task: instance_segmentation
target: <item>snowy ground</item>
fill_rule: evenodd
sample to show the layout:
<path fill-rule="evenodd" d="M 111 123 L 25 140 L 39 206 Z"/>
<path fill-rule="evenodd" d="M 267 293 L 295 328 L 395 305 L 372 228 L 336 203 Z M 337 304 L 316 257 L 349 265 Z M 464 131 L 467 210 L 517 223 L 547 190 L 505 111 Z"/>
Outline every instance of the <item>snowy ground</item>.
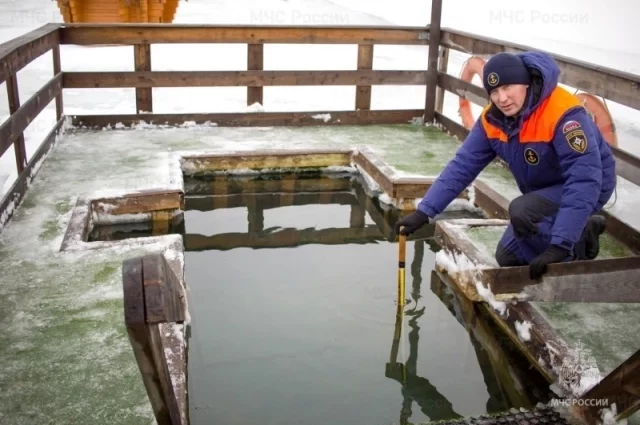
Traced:
<path fill-rule="evenodd" d="M 399 170 L 434 175 L 456 148 L 433 129 L 379 130 L 339 129 L 236 129 L 192 128 L 167 130 L 149 129 L 126 131 L 79 133 L 65 136 L 47 161 L 16 216 L 0 235 L 0 268 L 4 271 L 0 288 L 0 355 L 4 364 L 0 377 L 0 423 L 43 423 L 56 410 L 59 423 L 81 419 L 88 422 L 137 423 L 151 419 L 146 395 L 122 327 L 120 263 L 140 251 L 164 250 L 166 243 L 153 243 L 145 247 L 57 253 L 76 198 L 110 190 L 131 190 L 169 184 L 168 165 L 173 151 L 208 149 L 243 149 L 314 146 L 345 146 L 366 143 Z M 567 2 L 558 10 L 548 0 L 537 2 L 536 9 L 519 9 L 505 1 L 494 2 L 491 11 L 469 0 L 445 1 L 444 25 L 523 43 L 589 61 L 614 65 L 625 71 L 640 73 L 640 55 L 629 34 L 639 30 L 631 18 L 637 16 L 638 4 L 602 10 L 595 2 Z M 277 24 L 377 24 L 426 25 L 429 14 L 428 2 L 397 0 L 392 6 L 353 0 L 316 1 L 304 0 L 272 0 L 236 2 L 228 0 L 192 0 L 181 3 L 175 22 Z M 246 45 L 185 46 L 163 45 L 152 47 L 153 70 L 237 70 L 246 68 Z M 246 111 L 245 88 L 175 89 L 154 89 L 154 112 Z M 265 47 L 265 69 L 356 69 L 356 46 L 272 46 Z M 350 87 L 265 88 L 265 110 L 274 111 L 353 109 L 356 90 Z M 61 21 L 55 2 L 42 0 L 0 1 L 0 41 L 5 41 L 47 23 Z M 65 114 L 134 113 L 134 89 L 64 90 Z M 62 46 L 62 70 L 133 70 L 133 50 L 130 46 L 101 48 Z M 427 69 L 426 47 L 381 46 L 375 48 L 374 69 Z M 424 87 L 373 87 L 372 108 L 423 108 Z M 21 100 L 28 100 L 52 75 L 52 54 L 46 54 L 18 73 Z M 639 155 L 640 150 L 633 142 L 640 134 L 637 124 L 640 113 L 609 103 L 620 132 L 621 147 Z M 640 194 L 634 185 L 621 181 L 617 202 L 610 210 L 640 229 L 640 219 L 631 212 L 640 206 Z M 56 119 L 53 102 L 26 130 L 27 154 L 32 155 Z M 483 175 L 497 191 L 512 199 L 518 193 L 505 171 L 491 167 Z M 0 194 L 9 189 L 15 177 L 15 160 L 11 148 L 0 160 Z M 457 75 L 466 56 L 452 52 L 449 73 Z M 444 110 L 449 117 L 457 117 L 457 99 L 448 93 Z M 566 310 L 566 327 L 585 313 Z M 589 315 L 588 329 L 606 326 Z M 6 103 L 0 104 L 0 123 L 8 114 Z M 6 97 L 5 84 L 0 85 L 0 97 Z M 607 49 L 606 41 L 616 44 L 616 50 Z M 466 17 L 455 15 L 464 8 Z M 165 237 L 164 242 L 175 242 L 173 237 Z M 615 27 L 618 31 L 601 30 Z"/>

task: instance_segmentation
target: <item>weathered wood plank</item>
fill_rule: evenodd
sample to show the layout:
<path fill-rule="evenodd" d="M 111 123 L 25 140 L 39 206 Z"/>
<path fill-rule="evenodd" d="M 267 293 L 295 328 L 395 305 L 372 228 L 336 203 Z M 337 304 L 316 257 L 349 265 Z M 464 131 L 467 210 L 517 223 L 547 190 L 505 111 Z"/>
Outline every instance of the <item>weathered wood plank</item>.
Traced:
<path fill-rule="evenodd" d="M 640 76 L 585 62 L 555 54 L 552 54 L 561 69 L 560 82 L 565 84 L 625 105 L 635 109 L 640 109 Z M 509 52 L 516 53 L 535 49 L 531 47 L 467 33 L 447 28 L 442 31 L 441 44 L 452 49 L 475 55 L 490 55 L 502 52 Z"/>
<path fill-rule="evenodd" d="M 341 178 L 330 178 L 298 179 L 294 176 L 290 179 L 284 179 L 280 180 L 255 178 L 255 176 L 222 176 L 211 180 L 186 179 L 184 186 L 185 193 L 189 196 L 202 195 L 236 194 L 251 193 L 289 193 L 290 191 L 295 193 L 302 192 L 327 192 L 350 191 L 350 180 Z M 290 180 L 294 181 L 293 185 L 283 183 Z"/>
<path fill-rule="evenodd" d="M 18 110 L 20 106 L 18 82 L 17 79 L 17 74 L 9 77 L 6 81 L 7 85 L 8 105 L 10 114 L 15 114 Z M 27 157 L 25 145 L 24 133 L 21 131 L 13 142 L 14 146 L 16 165 L 18 174 L 22 173 L 22 172 L 26 166 L 27 161 Z"/>
<path fill-rule="evenodd" d="M 188 175 L 203 173 L 224 172 L 238 170 L 271 170 L 276 169 L 280 171 L 284 169 L 289 170 L 318 169 L 333 166 L 349 166 L 351 162 L 351 150 L 347 149 L 324 150 L 320 149 L 275 150 L 244 151 L 219 154 L 209 154 L 184 156 L 182 160 L 182 169 Z M 279 180 L 280 185 L 292 184 L 288 181 L 296 182 L 292 179 Z"/>
<path fill-rule="evenodd" d="M 264 61 L 264 44 L 249 44 L 247 52 L 247 71 L 263 71 Z M 251 84 L 247 84 L 247 107 L 256 103 L 263 105 L 263 91 L 262 86 Z"/>
<path fill-rule="evenodd" d="M 597 384 L 589 390 L 573 405 L 576 412 L 590 424 L 600 423 L 602 419 L 600 409 L 605 408 L 609 408 L 615 404 L 618 416 L 618 420 L 628 417 L 637 411 L 640 406 L 640 350 L 638 350 L 624 362 L 606 376 Z M 580 401 L 597 400 L 605 400 L 609 400 L 606 406 L 595 406 L 588 402 L 584 403 L 580 403 Z"/>
<path fill-rule="evenodd" d="M 56 45 L 52 50 L 53 60 L 53 72 L 54 76 L 61 73 L 61 65 L 60 46 Z M 59 120 L 62 118 L 63 112 L 63 92 L 62 89 L 56 97 L 56 119 Z M 63 75 L 63 88 L 64 86 L 64 73 Z"/>
<path fill-rule="evenodd" d="M 115 215 L 145 213 L 157 211 L 182 209 L 184 204 L 182 192 L 178 191 L 152 190 L 146 190 L 113 198 L 99 198 L 91 201 L 92 212 L 100 215 L 104 214 Z"/>
<path fill-rule="evenodd" d="M 441 43 L 441 27 L 442 5 L 442 0 L 431 0 L 431 9 L 429 31 L 428 67 L 427 74 L 425 109 L 424 122 L 429 124 L 435 121 L 436 95 L 438 74 L 438 65 L 439 47 Z"/>
<path fill-rule="evenodd" d="M 246 71 L 155 71 L 111 72 L 65 72 L 63 76 L 63 88 L 101 88 L 150 87 L 213 87 L 246 86 L 253 88 L 268 86 L 301 86 L 324 85 L 354 85 L 359 86 L 382 85 L 424 85 L 426 80 L 423 71 L 381 70 L 361 70 L 355 71 L 333 70 L 311 71 L 275 71 L 250 70 Z"/>
<path fill-rule="evenodd" d="M 65 120 L 60 119 L 46 137 L 43 141 L 38 149 L 32 156 L 24 170 L 18 177 L 15 182 L 4 196 L 0 202 L 0 229 L 10 220 L 18 206 L 24 197 L 27 189 L 30 184 L 37 175 L 41 165 L 41 160 L 46 157 L 52 148 Z"/>
<path fill-rule="evenodd" d="M 286 206 L 305 205 L 319 205 L 323 204 L 342 205 L 358 205 L 357 199 L 350 192 L 315 192 L 311 193 L 297 192 L 288 197 L 283 198 L 281 193 L 267 193 L 224 195 L 225 200 L 221 200 L 222 196 L 203 196 L 193 197 L 189 196 L 185 200 L 186 209 L 190 211 L 194 210 L 199 211 L 210 211 L 221 209 L 254 206 L 263 210 L 278 208 Z"/>
<path fill-rule="evenodd" d="M 23 104 L 6 121 L 0 125 L 0 157 L 24 131 L 28 126 L 38 115 L 62 90 L 62 74 L 59 73 Z"/>
<path fill-rule="evenodd" d="M 438 85 L 444 89 L 462 98 L 469 100 L 477 105 L 484 106 L 489 103 L 489 97 L 483 87 L 481 87 L 458 78 L 443 72 L 438 72 Z"/>
<path fill-rule="evenodd" d="M 422 199 L 433 183 L 434 179 L 427 177 L 396 177 L 393 181 L 394 189 L 393 190 L 394 198 L 403 199 Z M 467 195 L 465 190 L 461 196 Z"/>
<path fill-rule="evenodd" d="M 616 174 L 640 186 L 640 158 L 632 154 L 617 147 L 611 146 L 616 162 Z"/>
<path fill-rule="evenodd" d="M 184 238 L 185 250 L 192 251 L 215 250 L 226 250 L 244 247 L 248 247 L 256 249 L 267 248 L 291 247 L 310 244 L 336 245 L 353 243 L 362 244 L 386 240 L 376 225 L 369 225 L 363 228 L 339 228 L 317 229 L 305 229 L 301 230 L 289 228 L 281 229 L 277 231 L 269 231 L 254 233 L 226 233 L 207 236 L 196 234 L 186 234 Z"/>
<path fill-rule="evenodd" d="M 357 67 L 358 71 L 366 70 L 369 71 L 373 69 L 374 45 L 359 44 L 358 46 Z M 363 84 L 361 85 L 357 85 L 356 91 L 355 110 L 367 110 L 371 109 L 371 84 Z"/>
<path fill-rule="evenodd" d="M 150 44 L 134 44 L 134 65 L 135 71 L 142 72 L 151 72 L 151 48 Z M 136 87 L 136 113 L 152 112 L 153 109 L 152 88 L 146 88 Z"/>
<path fill-rule="evenodd" d="M 365 147 L 360 147 L 353 153 L 353 162 L 371 177 L 388 196 L 395 197 L 393 181 L 397 177 L 396 172 L 387 165 L 383 160 L 378 157 L 369 149 Z"/>
<path fill-rule="evenodd" d="M 509 201 L 488 185 L 488 184 L 481 180 L 475 180 L 473 184 L 475 195 L 475 204 L 485 212 L 489 218 L 502 219 L 508 219 L 509 217 L 508 211 Z"/>
<path fill-rule="evenodd" d="M 0 84 L 16 73 L 37 58 L 59 44 L 59 32 L 60 24 L 46 24 L 41 27 L 23 35 L 15 38 L 0 45 Z"/>
<path fill-rule="evenodd" d="M 193 122 L 197 124 L 214 124 L 218 126 L 242 127 L 247 126 L 300 126 L 345 125 L 386 124 L 402 124 L 411 123 L 416 118 L 422 116 L 423 110 L 372 110 L 350 111 L 294 112 L 236 113 L 203 113 L 181 114 L 137 114 L 115 115 L 72 115 L 72 122 L 74 126 L 93 128 L 100 128 L 108 126 L 113 126 L 119 123 L 127 127 L 143 122 L 150 124 L 172 126 Z"/>
<path fill-rule="evenodd" d="M 185 315 L 178 285 L 179 280 L 171 268 L 162 254 L 150 254 L 142 257 L 144 298 L 145 302 L 145 316 L 147 324 L 168 323 L 172 322 L 177 323 L 183 323 Z"/>
<path fill-rule="evenodd" d="M 171 26 L 151 24 L 144 25 L 130 24 L 97 24 L 89 26 L 70 24 L 60 29 L 60 43 L 82 45 L 109 44 L 129 45 L 143 43 L 242 43 L 251 44 L 274 43 L 285 43 L 304 44 L 308 43 L 325 44 L 380 44 L 403 45 L 426 45 L 428 41 L 428 30 L 423 27 L 398 27 L 364 26 L 355 27 L 341 26 L 277 26 L 185 25 L 172 24 Z"/>
<path fill-rule="evenodd" d="M 437 82 L 438 86 L 436 89 L 436 99 L 435 112 L 443 113 L 444 100 L 445 96 L 445 89 L 441 81 L 440 75 L 447 75 L 449 56 L 450 49 L 440 47 L 438 62 L 438 77 Z"/>

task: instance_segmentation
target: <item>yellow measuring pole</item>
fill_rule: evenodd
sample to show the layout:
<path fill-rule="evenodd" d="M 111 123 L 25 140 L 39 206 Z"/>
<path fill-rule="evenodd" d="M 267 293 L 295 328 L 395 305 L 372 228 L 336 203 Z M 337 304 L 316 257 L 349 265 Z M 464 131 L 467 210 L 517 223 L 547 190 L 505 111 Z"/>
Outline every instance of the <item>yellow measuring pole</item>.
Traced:
<path fill-rule="evenodd" d="M 398 273 L 398 305 L 405 305 L 405 268 L 406 246 L 406 235 L 399 234 L 399 244 Z"/>

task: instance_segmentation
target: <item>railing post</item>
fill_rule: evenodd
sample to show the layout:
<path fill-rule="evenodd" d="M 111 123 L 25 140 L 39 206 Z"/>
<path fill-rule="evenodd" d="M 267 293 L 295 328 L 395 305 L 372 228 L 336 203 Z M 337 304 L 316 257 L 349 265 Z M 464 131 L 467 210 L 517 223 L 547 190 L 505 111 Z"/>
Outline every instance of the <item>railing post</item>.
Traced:
<path fill-rule="evenodd" d="M 374 47 L 373 43 L 368 45 L 358 45 L 357 70 L 372 70 L 373 66 L 373 53 Z M 356 110 L 369 110 L 371 102 L 371 86 L 356 86 L 356 97 L 355 106 Z"/>
<path fill-rule="evenodd" d="M 169 370 L 159 325 L 163 323 L 184 323 L 185 313 L 179 288 L 179 281 L 163 254 L 151 254 L 141 257 L 137 257 L 123 261 L 123 283 L 125 324 L 138 366 L 158 425 L 182 425 L 181 413 Z"/>
<path fill-rule="evenodd" d="M 431 16 L 431 20 L 429 28 L 429 39 L 428 62 L 426 89 L 426 96 L 424 120 L 424 124 L 431 124 L 435 119 L 436 94 L 437 82 L 438 60 L 440 41 L 441 28 L 442 0 L 432 0 Z"/>
<path fill-rule="evenodd" d="M 58 45 L 53 48 L 52 52 L 53 56 L 53 71 L 54 77 L 61 72 L 61 67 L 60 46 Z M 63 114 L 63 91 L 62 89 L 55 99 L 56 109 L 56 119 L 60 120 Z"/>
<path fill-rule="evenodd" d="M 247 70 L 252 71 L 252 70 L 259 71 L 263 71 L 264 55 L 264 44 L 248 44 Z M 264 107 L 263 98 L 263 86 L 255 87 L 247 86 L 247 106 L 253 105 L 254 103 L 258 103 Z"/>
<path fill-rule="evenodd" d="M 151 45 L 147 43 L 142 44 L 134 44 L 134 63 L 135 71 L 151 71 Z M 140 114 L 146 112 L 150 113 L 153 109 L 152 104 L 152 87 L 146 88 L 136 88 L 136 113 Z"/>
<path fill-rule="evenodd" d="M 448 67 L 449 52 L 449 48 L 445 47 L 440 48 L 439 56 L 438 73 L 447 73 Z M 443 113 L 444 99 L 446 92 L 444 88 L 438 85 L 436 92 L 435 111 L 441 114 Z"/>
<path fill-rule="evenodd" d="M 7 82 L 8 105 L 10 114 L 14 114 L 20 107 L 17 75 L 15 74 L 7 79 L 6 84 Z M 20 132 L 13 142 L 15 151 L 15 156 L 18 175 L 22 173 L 27 164 L 24 133 Z"/>

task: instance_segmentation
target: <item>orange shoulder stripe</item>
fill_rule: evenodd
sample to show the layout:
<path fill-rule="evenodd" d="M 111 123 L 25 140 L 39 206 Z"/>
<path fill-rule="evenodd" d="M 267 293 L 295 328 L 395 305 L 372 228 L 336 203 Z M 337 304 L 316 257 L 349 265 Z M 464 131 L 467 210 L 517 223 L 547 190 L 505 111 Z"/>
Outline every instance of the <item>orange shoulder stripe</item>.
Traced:
<path fill-rule="evenodd" d="M 552 142 L 558 122 L 565 113 L 570 109 L 577 106 L 581 106 L 581 102 L 577 97 L 561 87 L 556 87 L 549 97 L 541 103 L 534 113 L 524 122 L 520 132 L 520 143 L 541 142 Z M 485 116 L 491 105 L 486 105 L 482 112 L 481 117 L 483 127 L 489 139 L 495 139 L 504 142 L 508 141 L 507 134 L 497 127 L 488 122 Z"/>

